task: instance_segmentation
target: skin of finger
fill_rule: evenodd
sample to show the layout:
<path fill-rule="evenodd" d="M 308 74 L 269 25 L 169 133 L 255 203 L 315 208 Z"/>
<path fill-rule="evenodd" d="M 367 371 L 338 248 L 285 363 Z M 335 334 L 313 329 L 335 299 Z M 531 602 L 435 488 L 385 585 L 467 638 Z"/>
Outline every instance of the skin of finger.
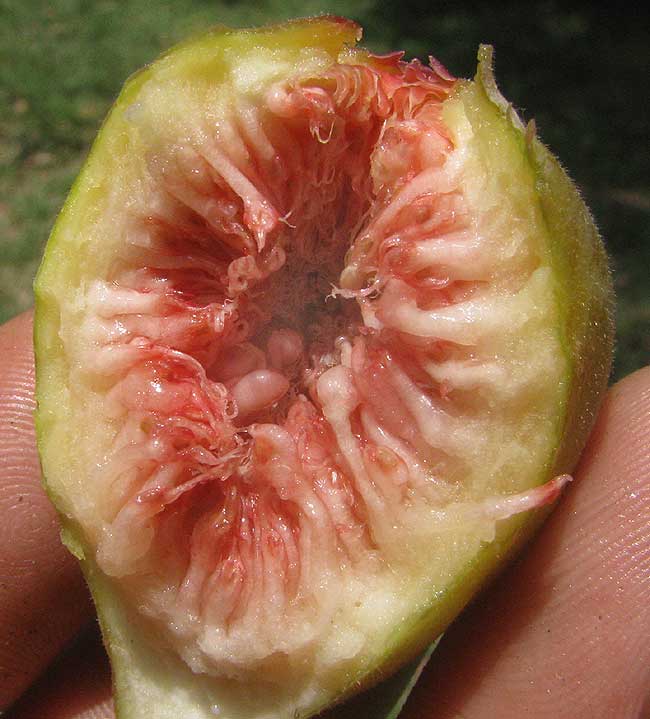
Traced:
<path fill-rule="evenodd" d="M 114 714 L 110 681 L 110 671 L 107 658 L 103 648 L 97 626 L 91 631 L 87 631 L 72 644 L 55 662 L 50 669 L 12 708 L 6 719 L 114 719 Z"/>
<path fill-rule="evenodd" d="M 60 543 L 57 517 L 40 483 L 40 469 L 36 450 L 33 414 L 35 408 L 31 313 L 25 313 L 0 328 L 0 671 L 0 711 L 9 705 L 30 685 L 66 644 L 92 616 L 91 602 L 77 564 Z"/>
<path fill-rule="evenodd" d="M 408 703 L 402 719 L 482 719 L 486 717 L 552 719 L 647 719 L 650 715 L 650 439 L 650 367 L 623 380 L 609 393 L 572 484 L 528 552 L 476 601 L 447 634 Z"/>

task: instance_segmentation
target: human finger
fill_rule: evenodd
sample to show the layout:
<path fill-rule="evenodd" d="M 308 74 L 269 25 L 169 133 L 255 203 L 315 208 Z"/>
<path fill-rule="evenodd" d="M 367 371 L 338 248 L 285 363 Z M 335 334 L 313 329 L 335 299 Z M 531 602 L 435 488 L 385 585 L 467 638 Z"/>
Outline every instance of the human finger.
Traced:
<path fill-rule="evenodd" d="M 32 314 L 27 312 L 0 327 L 0 561 L 0 712 L 14 701 L 36 678 L 70 639 L 93 614 L 87 591 L 77 564 L 61 545 L 56 514 L 41 486 L 33 419 L 34 401 L 34 363 L 32 347 Z"/>
<path fill-rule="evenodd" d="M 14 706 L 7 719 L 115 719 L 111 694 L 110 671 L 107 658 L 100 639 L 98 629 L 94 627 L 76 640 L 54 663 L 49 670 Z"/>

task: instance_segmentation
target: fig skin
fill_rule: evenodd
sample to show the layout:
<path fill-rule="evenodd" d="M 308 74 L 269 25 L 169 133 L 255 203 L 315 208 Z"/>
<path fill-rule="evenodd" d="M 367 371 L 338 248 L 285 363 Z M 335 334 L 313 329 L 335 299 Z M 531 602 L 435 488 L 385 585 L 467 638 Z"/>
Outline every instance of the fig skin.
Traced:
<path fill-rule="evenodd" d="M 79 560 L 95 601 L 105 643 L 112 662 L 117 716 L 122 719 L 195 717 L 199 719 L 211 716 L 198 708 L 197 698 L 210 694 L 210 678 L 194 675 L 181 660 L 160 651 L 121 598 L 113 583 L 101 572 L 59 486 L 50 481 L 51 468 L 75 447 L 53 451 L 49 440 L 53 424 L 67 420 L 58 400 L 65 392 L 65 357 L 58 339 L 57 299 L 74 280 L 75 264 L 66 258 L 66 237 L 72 232 L 82 232 L 88 189 L 99 187 L 104 159 L 111 154 L 120 153 L 124 109 L 131 104 L 145 82 L 168 68 L 182 63 L 200 73 L 203 54 L 226 39 L 251 49 L 262 32 L 263 42 L 340 48 L 357 43 L 361 30 L 348 19 L 321 17 L 250 31 L 232 32 L 221 27 L 175 48 L 128 80 L 105 124 L 52 232 L 35 285 L 36 307 L 34 328 L 35 336 L 38 410 L 35 421 L 44 470 L 44 485 L 61 516 L 63 542 Z M 568 399 L 554 445 L 553 469 L 538 481 L 573 471 L 593 423 L 609 377 L 613 340 L 611 280 L 602 243 L 589 212 L 576 189 L 554 157 L 536 137 L 534 124 L 524 126 L 511 106 L 498 91 L 492 72 L 491 48 L 480 47 L 476 83 L 481 99 L 480 111 L 492 114 L 517 146 L 535 175 L 537 197 L 551 242 L 552 265 L 564 323 L 563 347 L 570 365 L 565 380 Z M 419 615 L 393 635 L 384 649 L 384 659 L 371 671 L 334 691 L 327 707 L 378 682 L 421 651 L 448 626 L 482 585 L 530 538 L 549 511 L 547 507 L 501 521 L 495 540 L 481 549 L 438 597 Z M 320 704 L 312 707 L 309 716 L 325 708 Z"/>

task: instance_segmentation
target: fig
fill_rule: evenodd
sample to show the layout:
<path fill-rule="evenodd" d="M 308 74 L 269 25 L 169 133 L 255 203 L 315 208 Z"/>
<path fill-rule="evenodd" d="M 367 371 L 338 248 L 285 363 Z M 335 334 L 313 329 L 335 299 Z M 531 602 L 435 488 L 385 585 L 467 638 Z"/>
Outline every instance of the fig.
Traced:
<path fill-rule="evenodd" d="M 405 61 L 401 53 L 378 56 L 356 45 L 362 31 L 348 19 L 321 17 L 252 30 L 218 28 L 175 48 L 129 80 L 107 118 L 50 237 L 36 282 L 37 430 L 46 487 L 61 516 L 63 541 L 80 561 L 93 595 L 113 669 L 118 717 L 263 719 L 308 717 L 378 681 L 412 658 L 441 633 L 486 579 L 531 533 L 566 483 L 583 447 L 608 378 L 612 346 L 611 287 L 604 249 L 588 210 L 562 168 L 500 94 L 492 76 L 490 47 L 481 47 L 475 80 L 457 80 L 438 62 Z"/>

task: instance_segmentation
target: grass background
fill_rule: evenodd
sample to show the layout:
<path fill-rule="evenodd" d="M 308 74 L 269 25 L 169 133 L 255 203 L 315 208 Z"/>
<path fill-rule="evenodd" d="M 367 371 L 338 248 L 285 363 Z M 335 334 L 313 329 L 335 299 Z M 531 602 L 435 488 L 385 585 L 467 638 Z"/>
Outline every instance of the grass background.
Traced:
<path fill-rule="evenodd" d="M 557 1 L 505 3 L 483 7 L 465 3 L 364 0 L 262 0 L 246 2 L 227 0 L 0 0 L 0 322 L 32 304 L 31 285 L 48 232 L 106 111 L 127 76 L 176 41 L 215 23 L 242 26 L 322 12 L 345 14 L 365 26 L 365 44 L 378 51 L 405 49 L 410 56 L 436 55 L 456 75 L 470 76 L 474 71 L 477 44 L 484 41 L 496 46 L 496 73 L 503 93 L 519 108 L 526 119 L 535 118 L 542 138 L 560 158 L 591 206 L 611 254 L 618 297 L 616 378 L 650 361 L 650 135 L 648 117 L 650 94 L 650 23 L 646 14 L 609 15 L 590 4 L 572 6 Z"/>

